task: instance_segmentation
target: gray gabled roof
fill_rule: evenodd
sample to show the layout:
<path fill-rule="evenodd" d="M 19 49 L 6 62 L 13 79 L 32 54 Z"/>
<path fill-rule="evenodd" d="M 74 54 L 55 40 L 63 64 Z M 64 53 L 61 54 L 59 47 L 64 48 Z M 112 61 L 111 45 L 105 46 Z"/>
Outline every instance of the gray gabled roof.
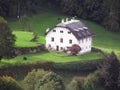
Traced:
<path fill-rule="evenodd" d="M 58 24 L 54 27 L 60 27 L 69 29 L 74 35 L 77 39 L 79 39 L 91 36 L 95 35 L 94 32 L 91 31 L 90 28 L 88 28 L 85 24 L 78 20 L 73 20 L 63 23 Z M 52 29 L 47 32 L 46 33 L 46 34 L 50 31 L 54 29 Z"/>

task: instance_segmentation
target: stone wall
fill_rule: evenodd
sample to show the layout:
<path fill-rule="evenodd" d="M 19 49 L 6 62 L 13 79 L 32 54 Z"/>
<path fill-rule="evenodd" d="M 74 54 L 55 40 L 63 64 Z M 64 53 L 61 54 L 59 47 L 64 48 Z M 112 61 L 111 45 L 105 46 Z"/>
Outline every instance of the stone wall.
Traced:
<path fill-rule="evenodd" d="M 16 48 L 14 49 L 15 53 L 15 55 L 29 54 L 37 53 L 43 51 L 47 50 L 46 49 L 44 45 L 45 44 L 40 44 L 39 46 L 33 47 L 24 47 Z"/>

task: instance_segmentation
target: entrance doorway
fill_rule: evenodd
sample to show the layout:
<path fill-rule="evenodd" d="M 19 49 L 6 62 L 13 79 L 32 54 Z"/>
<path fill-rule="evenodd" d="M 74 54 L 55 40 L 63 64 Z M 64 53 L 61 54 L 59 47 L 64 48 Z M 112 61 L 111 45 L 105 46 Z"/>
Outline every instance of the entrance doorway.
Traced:
<path fill-rule="evenodd" d="M 56 46 L 56 50 L 59 51 L 59 46 Z"/>

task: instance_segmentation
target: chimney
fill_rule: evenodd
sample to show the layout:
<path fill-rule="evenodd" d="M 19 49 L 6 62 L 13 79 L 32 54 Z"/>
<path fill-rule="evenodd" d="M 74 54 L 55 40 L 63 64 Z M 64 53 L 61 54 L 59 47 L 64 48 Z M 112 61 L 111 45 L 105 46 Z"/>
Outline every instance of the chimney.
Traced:
<path fill-rule="evenodd" d="M 75 20 L 75 17 L 72 17 L 72 20 Z"/>
<path fill-rule="evenodd" d="M 62 18 L 61 23 L 64 23 L 64 19 L 63 20 Z"/>
<path fill-rule="evenodd" d="M 73 16 L 71 20 L 75 20 L 76 18 L 76 16 L 74 16 L 74 18 Z"/>
<path fill-rule="evenodd" d="M 66 18 L 66 22 L 67 22 L 69 18 Z"/>

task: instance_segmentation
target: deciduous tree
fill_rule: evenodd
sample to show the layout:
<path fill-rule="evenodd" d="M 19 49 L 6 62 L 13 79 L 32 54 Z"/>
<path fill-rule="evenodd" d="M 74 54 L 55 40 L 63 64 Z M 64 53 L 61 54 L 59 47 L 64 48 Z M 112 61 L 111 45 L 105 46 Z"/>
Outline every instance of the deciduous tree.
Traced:
<path fill-rule="evenodd" d="M 43 78 L 39 80 L 38 84 L 35 90 L 65 90 L 65 87 L 63 82 L 60 76 L 53 72 L 50 72 L 44 76 L 43 77 Z"/>

